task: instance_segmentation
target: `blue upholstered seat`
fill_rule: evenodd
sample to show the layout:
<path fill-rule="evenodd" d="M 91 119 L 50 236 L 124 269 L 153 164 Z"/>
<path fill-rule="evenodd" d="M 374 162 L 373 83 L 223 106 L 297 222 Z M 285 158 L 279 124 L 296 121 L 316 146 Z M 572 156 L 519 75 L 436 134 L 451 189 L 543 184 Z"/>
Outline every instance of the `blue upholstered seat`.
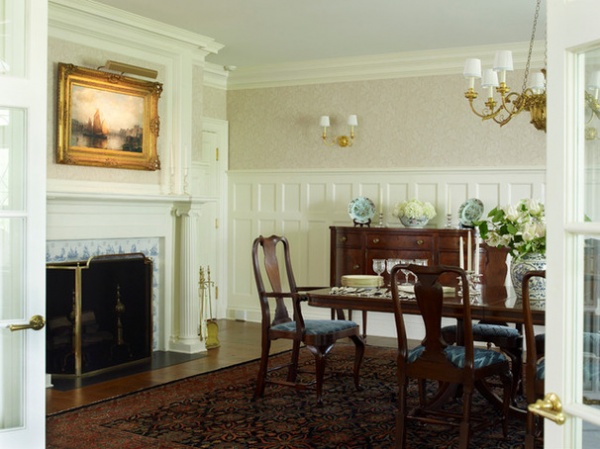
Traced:
<path fill-rule="evenodd" d="M 345 320 L 304 320 L 305 328 L 305 334 L 310 335 L 322 335 L 356 327 L 356 322 Z M 296 321 L 289 321 L 289 322 L 277 324 L 271 327 L 272 330 L 279 330 L 288 332 L 292 332 L 296 330 Z"/>
<path fill-rule="evenodd" d="M 476 348 L 474 348 L 474 368 L 478 369 L 503 361 L 507 360 L 506 356 L 502 353 L 498 351 Z M 465 348 L 462 346 L 447 346 L 444 350 L 445 355 L 452 364 L 458 368 L 464 368 L 465 364 Z M 408 355 L 408 362 L 411 363 L 417 360 L 425 350 L 424 346 L 420 345 L 411 350 Z"/>
<path fill-rule="evenodd" d="M 474 341 L 491 341 L 491 340 L 499 337 L 504 338 L 512 338 L 517 339 L 521 338 L 521 333 L 516 328 L 502 325 L 481 323 L 477 323 L 472 326 Z M 455 336 L 457 327 L 456 325 L 450 325 L 443 327 L 442 332 L 446 339 L 448 344 L 454 344 L 456 341 L 449 336 Z"/>

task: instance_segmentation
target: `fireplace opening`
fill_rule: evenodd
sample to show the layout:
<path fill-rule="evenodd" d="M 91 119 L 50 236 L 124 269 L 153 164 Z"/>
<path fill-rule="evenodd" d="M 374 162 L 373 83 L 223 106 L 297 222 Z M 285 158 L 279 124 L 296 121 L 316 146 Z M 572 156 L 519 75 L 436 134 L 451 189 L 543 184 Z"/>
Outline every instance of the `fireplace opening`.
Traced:
<path fill-rule="evenodd" d="M 128 364 L 146 361 L 152 356 L 152 261 L 141 253 L 96 256 L 84 261 L 53 263 L 47 264 L 46 292 L 47 296 L 47 326 L 46 337 L 47 349 L 46 364 L 48 373 L 59 376 L 88 376 Z"/>

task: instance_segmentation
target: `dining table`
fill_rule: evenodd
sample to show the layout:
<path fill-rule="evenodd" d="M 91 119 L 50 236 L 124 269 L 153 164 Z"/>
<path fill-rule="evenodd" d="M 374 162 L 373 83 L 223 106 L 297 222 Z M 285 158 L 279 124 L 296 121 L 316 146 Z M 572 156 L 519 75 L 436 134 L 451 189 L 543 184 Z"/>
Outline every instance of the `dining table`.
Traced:
<path fill-rule="evenodd" d="M 344 310 L 353 310 L 394 313 L 390 289 L 385 287 L 371 288 L 339 287 L 332 287 L 307 291 L 304 294 L 309 306 L 327 308 L 337 312 L 337 319 L 345 319 Z M 487 286 L 481 283 L 470 297 L 472 320 L 490 323 L 506 324 L 511 323 L 520 328 L 524 321 L 522 302 L 517 296 L 512 288 L 503 286 Z M 462 318 L 463 311 L 462 298 L 458 295 L 455 287 L 445 286 L 442 313 L 444 317 L 456 318 L 459 323 Z M 403 289 L 399 292 L 403 313 L 416 315 L 420 313 L 414 294 L 410 289 Z M 481 393 L 497 406 L 501 406 L 502 400 L 486 385 L 480 388 Z M 532 318 L 535 325 L 545 325 L 544 307 L 532 308 Z M 511 414 L 523 420 L 526 416 L 526 410 L 515 405 L 514 400 L 511 409 Z M 443 399 L 448 397 L 448 393 L 439 397 Z"/>
<path fill-rule="evenodd" d="M 389 288 L 384 287 L 376 288 L 332 287 L 308 291 L 304 293 L 310 306 L 327 308 L 343 312 L 343 310 L 355 310 L 393 313 L 393 305 Z M 495 323 L 513 323 L 519 325 L 524 324 L 524 319 L 521 301 L 510 287 L 488 287 L 483 283 L 478 290 L 478 294 L 471 296 L 471 314 L 473 320 Z M 442 311 L 443 317 L 461 319 L 463 311 L 462 298 L 456 294 L 456 289 L 450 286 L 444 288 L 444 302 Z M 419 315 L 420 312 L 413 294 L 405 291 L 401 298 L 403 313 Z M 543 307 L 532 308 L 532 317 L 535 325 L 545 325 L 545 312 Z"/>

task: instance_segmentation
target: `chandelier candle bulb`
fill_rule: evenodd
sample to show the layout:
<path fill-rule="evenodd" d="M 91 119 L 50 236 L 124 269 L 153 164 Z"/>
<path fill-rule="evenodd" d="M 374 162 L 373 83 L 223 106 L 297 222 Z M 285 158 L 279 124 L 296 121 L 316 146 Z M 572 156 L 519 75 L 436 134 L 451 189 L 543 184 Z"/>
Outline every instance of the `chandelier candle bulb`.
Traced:
<path fill-rule="evenodd" d="M 464 243 L 462 235 L 459 240 L 459 267 L 462 269 L 464 269 Z"/>
<path fill-rule="evenodd" d="M 479 59 L 472 58 L 466 60 L 463 72 L 463 76 L 468 80 L 469 85 L 469 89 L 474 89 L 475 79 L 481 78 L 481 60 Z"/>
<path fill-rule="evenodd" d="M 513 63 L 512 52 L 508 50 L 504 50 L 496 52 L 494 62 L 494 71 L 513 71 Z"/>
<path fill-rule="evenodd" d="M 493 87 L 499 87 L 498 78 L 497 73 L 490 69 L 486 69 L 483 74 L 481 85 L 482 88 L 488 88 L 488 98 L 493 99 Z"/>
<path fill-rule="evenodd" d="M 506 83 L 506 71 L 513 71 L 513 67 L 512 52 L 510 51 L 505 50 L 496 52 L 494 63 L 494 71 L 499 73 L 499 79 L 500 83 Z"/>
<path fill-rule="evenodd" d="M 542 72 L 536 72 L 531 75 L 530 81 L 528 87 L 532 90 L 534 94 L 540 94 L 544 92 L 545 90 L 545 78 Z"/>

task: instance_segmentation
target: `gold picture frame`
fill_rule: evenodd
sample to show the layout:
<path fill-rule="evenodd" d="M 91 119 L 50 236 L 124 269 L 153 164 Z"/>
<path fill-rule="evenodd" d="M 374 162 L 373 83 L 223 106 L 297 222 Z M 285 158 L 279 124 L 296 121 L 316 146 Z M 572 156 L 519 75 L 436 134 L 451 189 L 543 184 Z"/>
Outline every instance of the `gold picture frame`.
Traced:
<path fill-rule="evenodd" d="M 57 163 L 79 165 L 155 171 L 160 169 L 160 160 L 157 153 L 157 139 L 159 134 L 160 122 L 158 114 L 158 101 L 162 91 L 162 83 L 141 80 L 103 71 L 79 67 L 72 64 L 59 63 L 58 68 L 59 87 L 58 92 L 58 130 Z"/>

